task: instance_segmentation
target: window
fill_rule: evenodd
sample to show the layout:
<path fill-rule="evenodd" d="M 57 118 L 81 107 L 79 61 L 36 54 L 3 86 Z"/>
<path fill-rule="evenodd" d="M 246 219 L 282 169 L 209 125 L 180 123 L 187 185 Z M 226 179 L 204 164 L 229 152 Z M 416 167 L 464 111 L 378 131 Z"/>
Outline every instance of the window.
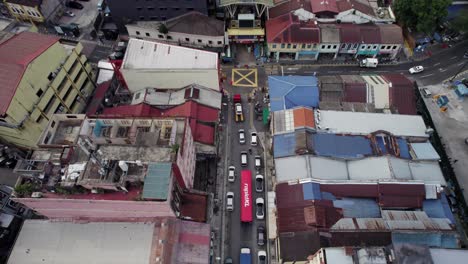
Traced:
<path fill-rule="evenodd" d="M 154 7 L 147 7 L 147 9 L 151 11 L 154 10 Z"/>
<path fill-rule="evenodd" d="M 380 47 L 382 48 L 380 49 L 386 49 L 386 46 L 384 45 Z"/>
<path fill-rule="evenodd" d="M 167 38 L 168 40 L 172 40 L 173 38 L 172 37 L 168 35 Z"/>
<path fill-rule="evenodd" d="M 43 116 L 41 115 L 40 114 L 36 120 L 37 123 L 39 123 L 43 120 Z"/>
<path fill-rule="evenodd" d="M 291 48 L 291 44 L 287 44 L 287 48 L 290 49 Z"/>
<path fill-rule="evenodd" d="M 330 49 L 331 47 L 331 45 L 327 45 L 327 49 Z"/>
<path fill-rule="evenodd" d="M 311 48 L 311 44 L 307 44 L 307 48 L 310 49 Z M 314 45 L 315 45 L 315 44 L 314 43 Z"/>
<path fill-rule="evenodd" d="M 285 48 L 285 44 L 281 44 L 281 48 Z"/>
<path fill-rule="evenodd" d="M 42 89 L 40 89 L 36 92 L 36 96 L 39 97 L 43 94 L 43 93 Z"/>
<path fill-rule="evenodd" d="M 317 44 L 314 44 L 313 47 L 314 49 L 317 48 Z"/>
<path fill-rule="evenodd" d="M 367 48 L 368 49 L 370 50 L 371 49 L 371 45 L 368 45 Z"/>
<path fill-rule="evenodd" d="M 173 10 L 177 11 L 181 9 L 178 7 L 173 7 Z"/>
<path fill-rule="evenodd" d="M 172 131 L 172 127 L 166 127 L 164 133 L 164 139 L 170 139 L 171 131 Z"/>
<path fill-rule="evenodd" d="M 337 45 L 333 45 L 333 49 L 336 49 L 337 47 Z"/>
<path fill-rule="evenodd" d="M 117 135 L 115 136 L 122 138 L 127 137 L 128 133 L 130 127 L 119 127 L 117 133 Z"/>
<path fill-rule="evenodd" d="M 165 7 L 160 7 L 159 9 L 162 11 L 166 11 L 168 9 Z"/>
<path fill-rule="evenodd" d="M 303 49 L 306 48 L 306 44 L 302 44 L 302 47 Z"/>
<path fill-rule="evenodd" d="M 396 44 L 394 47 L 393 45 L 393 49 L 396 49 L 397 48 Z"/>
<path fill-rule="evenodd" d="M 77 103 L 78 103 L 79 99 L 78 100 L 79 96 L 77 95 L 74 100 L 72 104 L 71 103 L 70 108 L 72 111 Z"/>
<path fill-rule="evenodd" d="M 69 88 L 63 97 L 63 101 L 66 101 L 69 95 L 73 89 L 72 90 L 70 86 Z"/>
<path fill-rule="evenodd" d="M 156 16 L 151 16 L 150 19 L 152 20 L 156 20 L 159 18 Z"/>
<path fill-rule="evenodd" d="M 374 50 L 377 49 L 377 45 L 374 45 L 373 48 Z"/>
<path fill-rule="evenodd" d="M 343 49 L 345 49 L 346 45 L 347 44 L 342 44 L 341 47 Z"/>
<path fill-rule="evenodd" d="M 148 37 L 150 37 L 150 34 L 147 32 L 144 34 Z"/>
<path fill-rule="evenodd" d="M 166 16 L 161 16 L 161 20 L 165 21 L 166 20 Z"/>
<path fill-rule="evenodd" d="M 142 9 L 142 7 L 137 7 L 136 9 L 139 11 L 143 10 Z"/>
<path fill-rule="evenodd" d="M 197 40 L 198 43 L 202 43 L 202 40 L 200 39 Z"/>
<path fill-rule="evenodd" d="M 163 35 L 159 34 L 158 33 L 158 38 L 164 39 L 163 38 L 165 37 Z"/>
<path fill-rule="evenodd" d="M 222 44 L 222 41 L 217 41 L 217 44 L 220 45 Z"/>
<path fill-rule="evenodd" d="M 135 35 L 140 35 L 140 32 L 138 31 L 134 32 L 137 34 Z"/>
<path fill-rule="evenodd" d="M 56 97 L 54 96 L 53 95 L 43 110 L 43 112 L 47 114 L 50 109 L 55 102 L 56 101 Z"/>
<path fill-rule="evenodd" d="M 297 47 L 297 45 L 295 43 L 293 46 L 293 49 L 296 49 Z"/>
<path fill-rule="evenodd" d="M 354 44 L 353 48 L 354 46 L 354 49 L 357 49 L 358 45 L 359 44 Z"/>
<path fill-rule="evenodd" d="M 274 49 L 278 46 L 276 44 L 272 44 L 272 48 Z"/>
<path fill-rule="evenodd" d="M 191 40 L 189 38 L 185 38 L 185 41 L 189 42 Z"/>
<path fill-rule="evenodd" d="M 139 16 L 139 20 L 145 20 L 145 17 L 143 16 Z"/>
<path fill-rule="evenodd" d="M 56 123 L 54 120 L 51 124 L 51 128 L 54 128 Z"/>
<path fill-rule="evenodd" d="M 195 9 L 193 8 L 186 8 L 187 11 L 193 11 Z"/>
<path fill-rule="evenodd" d="M 325 49 L 325 45 L 321 45 L 321 49 Z"/>
<path fill-rule="evenodd" d="M 210 41 L 209 39 L 208 44 L 211 44 L 209 45 L 213 44 L 211 40 Z"/>

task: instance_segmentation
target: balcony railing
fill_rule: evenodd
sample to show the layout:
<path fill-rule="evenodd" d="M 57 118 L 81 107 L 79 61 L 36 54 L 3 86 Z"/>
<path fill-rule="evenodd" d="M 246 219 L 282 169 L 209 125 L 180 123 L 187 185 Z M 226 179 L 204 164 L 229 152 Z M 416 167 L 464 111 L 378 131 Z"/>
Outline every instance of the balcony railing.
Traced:
<path fill-rule="evenodd" d="M 264 5 L 270 7 L 274 6 L 273 0 L 220 0 L 220 5 L 221 7 L 225 6 L 239 4 L 237 5 L 248 4 L 259 4 Z"/>

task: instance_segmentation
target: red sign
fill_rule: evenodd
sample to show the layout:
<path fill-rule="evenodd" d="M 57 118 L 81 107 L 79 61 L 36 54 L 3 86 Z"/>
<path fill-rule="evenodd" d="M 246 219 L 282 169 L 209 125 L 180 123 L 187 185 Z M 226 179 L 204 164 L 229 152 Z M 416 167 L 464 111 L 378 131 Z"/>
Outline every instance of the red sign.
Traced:
<path fill-rule="evenodd" d="M 241 173 L 240 195 L 241 197 L 241 221 L 244 222 L 252 222 L 252 175 L 250 170 L 242 170 Z"/>

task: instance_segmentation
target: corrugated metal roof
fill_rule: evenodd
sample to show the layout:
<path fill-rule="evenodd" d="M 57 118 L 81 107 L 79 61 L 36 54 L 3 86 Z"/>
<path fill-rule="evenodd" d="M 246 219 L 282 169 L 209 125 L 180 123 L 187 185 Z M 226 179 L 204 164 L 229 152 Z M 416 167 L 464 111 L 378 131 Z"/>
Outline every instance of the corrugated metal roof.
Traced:
<path fill-rule="evenodd" d="M 320 111 L 320 121 L 316 120 L 317 129 L 320 124 L 322 129 L 328 128 L 327 131 L 331 133 L 344 134 L 367 135 L 377 131 L 386 131 L 396 136 L 421 137 L 428 138 L 428 134 L 426 134 L 426 126 L 421 116 L 403 115 L 397 115 L 374 113 L 341 112 L 341 111 Z"/>
<path fill-rule="evenodd" d="M 312 11 L 314 14 L 323 12 L 327 13 L 331 13 L 338 14 L 339 12 L 337 5 L 336 0 L 328 0 L 326 1 L 310 1 L 310 3 L 312 7 Z"/>
<path fill-rule="evenodd" d="M 360 31 L 359 25 L 351 24 L 339 24 L 341 44 L 342 43 L 349 43 L 353 44 L 356 43 L 360 43 L 361 40 Z"/>
<path fill-rule="evenodd" d="M 348 218 L 381 218 L 379 205 L 377 203 L 374 199 L 350 198 L 344 198 L 333 201 L 334 206 L 343 210 L 343 217 Z"/>
<path fill-rule="evenodd" d="M 310 4 L 310 0 L 294 0 L 292 1 L 287 1 L 274 6 L 268 9 L 268 14 L 270 19 L 289 13 L 302 8 L 303 9 L 309 12 L 313 12 Z"/>
<path fill-rule="evenodd" d="M 401 27 L 395 24 L 378 24 L 377 26 L 379 27 L 381 36 L 381 44 L 403 44 L 404 38 L 403 40 L 403 35 Z"/>
<path fill-rule="evenodd" d="M 316 155 L 321 156 L 326 156 L 340 158 L 361 158 L 365 156 L 369 156 L 373 154 L 370 141 L 368 138 L 361 136 L 346 136 L 331 134 L 322 133 L 312 134 L 313 144 L 313 149 Z"/>
<path fill-rule="evenodd" d="M 416 115 L 416 100 L 415 89 L 412 81 L 407 78 L 402 74 L 398 74 L 386 74 L 380 75 L 390 84 L 390 103 L 392 107 L 396 109 L 399 114 L 412 115 Z"/>
<path fill-rule="evenodd" d="M 140 69 L 144 70 L 155 69 L 161 69 L 165 70 L 174 69 L 196 69 L 200 70 L 205 69 L 218 69 L 218 55 L 217 53 L 167 44 L 138 39 L 131 38 L 128 43 L 126 53 L 123 60 L 122 69 Z"/>
<path fill-rule="evenodd" d="M 339 27 L 335 24 L 319 24 L 320 30 L 320 43 L 340 43 L 340 31 Z"/>
<path fill-rule="evenodd" d="M 306 128 L 311 129 L 315 129 L 315 121 L 314 112 L 312 108 L 302 107 L 298 107 L 298 108 L 282 110 L 273 112 L 273 134 L 279 134 L 286 133 L 295 131 L 297 129 Z"/>
<path fill-rule="evenodd" d="M 440 157 L 430 142 L 425 142 L 423 143 L 410 143 L 411 148 L 411 152 L 413 159 L 418 160 L 440 160 Z"/>
<path fill-rule="evenodd" d="M 320 31 L 316 24 L 315 20 L 311 20 L 307 22 L 301 21 L 296 16 L 291 13 L 288 13 L 281 16 L 271 19 L 267 20 L 266 25 L 266 34 L 268 43 L 296 43 L 300 44 L 307 43 L 320 43 Z"/>
<path fill-rule="evenodd" d="M 442 194 L 440 199 L 424 200 L 423 203 L 423 209 L 424 211 L 429 217 L 434 218 L 447 218 L 453 224 L 455 223 L 454 218 L 449 205 L 448 204 L 446 197 Z"/>
<path fill-rule="evenodd" d="M 377 26 L 373 25 L 360 25 L 360 27 L 361 43 L 366 44 L 380 44 L 381 42 L 381 34 L 380 30 Z"/>
<path fill-rule="evenodd" d="M 172 163 L 150 163 L 148 166 L 148 170 L 144 180 L 144 184 L 142 198 L 147 199 L 166 200 L 168 194 L 170 181 L 172 173 Z"/>
<path fill-rule="evenodd" d="M 304 199 L 305 200 L 319 200 L 322 198 L 320 190 L 320 184 L 316 183 L 303 183 L 305 184 L 301 184 L 303 189 Z"/>
<path fill-rule="evenodd" d="M 459 248 L 459 241 L 458 236 L 454 233 L 446 233 L 424 232 L 392 232 L 392 242 L 395 244 L 413 244 L 427 246 L 431 247 L 454 248 Z"/>
<path fill-rule="evenodd" d="M 270 95 L 270 103 L 271 111 L 276 111 L 294 108 L 299 106 L 318 107 L 319 95 L 317 83 L 317 78 L 313 76 L 269 76 L 268 79 Z"/>

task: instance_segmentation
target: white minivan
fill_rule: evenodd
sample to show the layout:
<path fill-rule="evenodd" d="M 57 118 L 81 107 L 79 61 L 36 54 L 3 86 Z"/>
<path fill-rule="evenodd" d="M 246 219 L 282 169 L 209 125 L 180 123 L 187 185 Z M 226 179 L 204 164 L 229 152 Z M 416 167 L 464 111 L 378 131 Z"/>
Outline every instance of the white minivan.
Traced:
<path fill-rule="evenodd" d="M 242 153 L 241 151 L 241 165 L 242 167 L 246 167 L 248 163 L 248 159 L 247 152 L 243 151 Z"/>
<path fill-rule="evenodd" d="M 255 165 L 256 169 L 260 169 L 262 166 L 261 157 L 257 155 L 256 157 L 255 155 Z"/>
<path fill-rule="evenodd" d="M 233 192 L 229 192 L 228 191 L 226 199 L 227 197 L 226 209 L 229 211 L 233 211 L 234 209 L 234 194 Z"/>
<path fill-rule="evenodd" d="M 257 146 L 257 133 L 255 132 L 251 132 L 251 145 L 253 146 Z"/>
<path fill-rule="evenodd" d="M 233 166 L 229 166 L 228 171 L 228 181 L 230 182 L 234 182 L 235 180 L 235 167 Z"/>

